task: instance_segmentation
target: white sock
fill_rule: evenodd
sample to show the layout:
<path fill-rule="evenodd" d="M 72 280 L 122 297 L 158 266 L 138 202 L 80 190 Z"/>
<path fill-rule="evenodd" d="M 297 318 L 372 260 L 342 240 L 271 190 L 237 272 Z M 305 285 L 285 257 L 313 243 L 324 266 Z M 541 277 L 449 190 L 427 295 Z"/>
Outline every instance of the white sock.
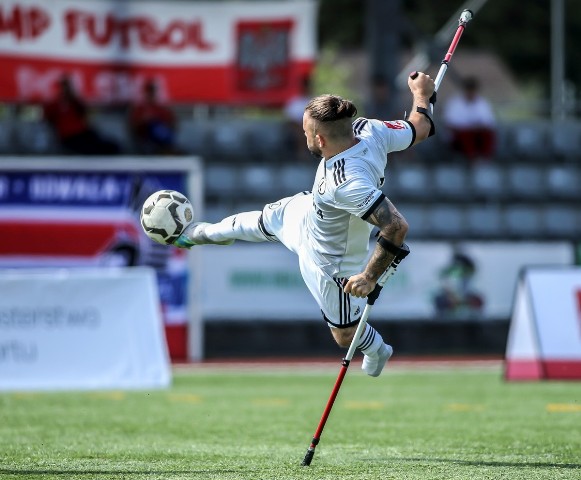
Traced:
<path fill-rule="evenodd" d="M 236 214 L 228 217 L 217 223 L 208 225 L 204 230 L 204 234 L 212 241 L 221 242 L 231 240 L 241 240 L 251 242 L 263 242 L 272 239 L 265 235 L 262 230 L 261 219 L 262 211 L 251 211 Z"/>
<path fill-rule="evenodd" d="M 363 353 L 368 356 L 372 356 L 377 353 L 379 349 L 384 343 L 382 336 L 370 325 L 368 323 L 365 330 L 360 339 L 359 343 L 357 347 Z"/>

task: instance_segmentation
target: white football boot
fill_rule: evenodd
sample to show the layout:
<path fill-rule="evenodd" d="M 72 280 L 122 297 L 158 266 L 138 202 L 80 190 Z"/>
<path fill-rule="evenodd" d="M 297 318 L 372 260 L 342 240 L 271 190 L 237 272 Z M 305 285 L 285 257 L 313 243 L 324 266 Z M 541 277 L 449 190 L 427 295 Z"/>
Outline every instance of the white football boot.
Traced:
<path fill-rule="evenodd" d="M 372 356 L 364 355 L 364 357 L 361 368 L 369 375 L 373 377 L 376 377 L 380 375 L 385 365 L 392 355 L 393 353 L 393 348 L 389 345 L 384 343 L 379 349 L 377 353 Z"/>
<path fill-rule="evenodd" d="M 182 248 L 190 248 L 196 245 L 205 245 L 209 244 L 216 245 L 229 245 L 235 242 L 233 240 L 229 240 L 220 242 L 216 242 L 209 239 L 205 233 L 205 228 L 211 223 L 205 222 L 198 222 L 190 224 L 172 245 Z"/>

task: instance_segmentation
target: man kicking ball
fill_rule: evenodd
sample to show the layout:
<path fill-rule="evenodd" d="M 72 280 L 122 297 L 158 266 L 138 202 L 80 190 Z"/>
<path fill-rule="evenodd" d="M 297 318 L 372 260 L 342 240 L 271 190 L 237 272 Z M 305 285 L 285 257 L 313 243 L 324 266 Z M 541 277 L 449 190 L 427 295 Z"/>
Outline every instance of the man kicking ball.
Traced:
<path fill-rule="evenodd" d="M 403 150 L 424 140 L 434 133 L 429 101 L 434 91 L 434 81 L 427 75 L 418 72 L 407 80 L 413 99 L 412 111 L 406 120 L 385 121 L 355 117 L 358 111 L 352 102 L 335 95 L 323 95 L 313 98 L 305 108 L 303 124 L 308 150 L 320 161 L 311 192 L 302 192 L 267 205 L 262 210 L 235 214 L 217 223 L 193 223 L 173 244 L 182 248 L 208 244 L 228 245 L 237 240 L 253 242 L 279 242 L 298 255 L 300 270 L 304 281 L 317 302 L 337 344 L 349 348 L 366 303 L 366 296 L 373 291 L 378 279 L 391 263 L 403 243 L 408 230 L 407 222 L 381 190 L 384 180 L 388 153 Z M 357 345 L 364 355 L 362 369 L 370 376 L 378 377 L 394 351 L 368 323 Z M 368 261 L 369 239 L 373 227 L 379 228 L 377 243 Z"/>

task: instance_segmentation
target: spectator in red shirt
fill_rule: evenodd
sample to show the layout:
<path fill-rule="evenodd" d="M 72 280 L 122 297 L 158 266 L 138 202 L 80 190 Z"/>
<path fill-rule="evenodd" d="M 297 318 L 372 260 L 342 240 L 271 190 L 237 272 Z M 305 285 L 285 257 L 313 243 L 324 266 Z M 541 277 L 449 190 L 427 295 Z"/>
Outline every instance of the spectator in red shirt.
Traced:
<path fill-rule="evenodd" d="M 462 94 L 454 95 L 444 106 L 443 112 L 445 124 L 451 135 L 450 143 L 453 150 L 458 152 L 471 161 L 483 159 L 489 159 L 495 154 L 496 140 L 496 119 L 490 102 L 480 94 L 478 81 L 476 77 L 468 77 L 463 80 Z"/>
<path fill-rule="evenodd" d="M 44 106 L 44 118 L 52 128 L 64 154 L 93 155 L 112 155 L 120 153 L 119 145 L 99 135 L 89 124 L 86 104 L 75 93 L 70 80 L 67 76 L 62 76 L 57 85 L 58 91 L 55 99 Z"/>
<path fill-rule="evenodd" d="M 139 153 L 146 154 L 174 154 L 178 153 L 175 148 L 175 139 L 176 121 L 175 116 L 170 108 L 160 103 L 158 99 L 156 84 L 152 80 L 148 80 L 144 86 L 144 96 L 143 100 L 132 107 L 129 116 L 129 127 L 135 146 Z"/>

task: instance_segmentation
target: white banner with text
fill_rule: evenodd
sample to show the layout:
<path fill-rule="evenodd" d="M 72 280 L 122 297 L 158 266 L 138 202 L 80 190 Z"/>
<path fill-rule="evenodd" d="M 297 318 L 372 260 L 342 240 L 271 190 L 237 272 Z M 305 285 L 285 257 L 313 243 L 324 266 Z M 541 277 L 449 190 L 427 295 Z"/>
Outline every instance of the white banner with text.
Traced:
<path fill-rule="evenodd" d="M 147 79 L 155 79 L 162 97 L 171 102 L 197 102 L 281 104 L 300 91 L 303 77 L 311 71 L 316 55 L 316 32 L 317 2 L 309 0 L 257 2 L 253 1 L 188 2 L 171 0 L 148 1 L 50 0 L 0 0 L 0 60 L 2 67 L 0 78 L 0 101 L 44 101 L 52 97 L 56 81 L 64 74 L 69 75 L 80 96 L 93 102 L 124 102 L 138 98 Z"/>
<path fill-rule="evenodd" d="M 411 253 L 400 265 L 397 272 L 388 282 L 374 308 L 373 318 L 383 319 L 482 318 L 509 318 L 515 289 L 520 270 L 529 265 L 571 265 L 574 261 L 573 246 L 564 242 L 462 242 L 454 244 L 446 242 L 418 242 L 409 242 Z M 231 319 L 253 320 L 320 319 L 319 309 L 303 282 L 295 255 L 278 244 L 238 244 L 227 247 L 204 246 L 201 254 L 203 279 L 200 295 L 204 319 L 209 321 Z"/>
<path fill-rule="evenodd" d="M 129 269 L 55 270 L 32 271 L 28 270 L 5 270 L 0 277 L 0 390 L 58 390 L 160 388 L 167 387 L 171 381 L 169 361 L 165 340 L 155 273 L 151 268 L 138 267 Z"/>

